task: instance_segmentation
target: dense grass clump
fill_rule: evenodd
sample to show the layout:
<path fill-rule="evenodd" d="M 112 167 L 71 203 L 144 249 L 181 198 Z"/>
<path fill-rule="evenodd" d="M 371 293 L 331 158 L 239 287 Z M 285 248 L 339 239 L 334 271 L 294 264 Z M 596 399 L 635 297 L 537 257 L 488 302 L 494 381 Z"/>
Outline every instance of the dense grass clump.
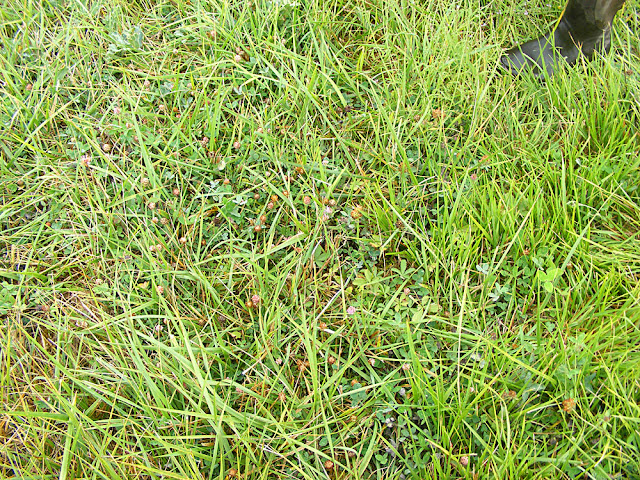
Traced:
<path fill-rule="evenodd" d="M 251 479 L 640 478 L 640 71 L 637 2 L 629 2 L 616 19 L 612 54 L 561 72 L 542 83 L 527 75 L 516 80 L 497 69 L 502 49 L 539 34 L 560 15 L 562 5 L 531 1 L 353 0 L 122 1 L 8 0 L 0 10 L 0 477 L 32 479 Z"/>

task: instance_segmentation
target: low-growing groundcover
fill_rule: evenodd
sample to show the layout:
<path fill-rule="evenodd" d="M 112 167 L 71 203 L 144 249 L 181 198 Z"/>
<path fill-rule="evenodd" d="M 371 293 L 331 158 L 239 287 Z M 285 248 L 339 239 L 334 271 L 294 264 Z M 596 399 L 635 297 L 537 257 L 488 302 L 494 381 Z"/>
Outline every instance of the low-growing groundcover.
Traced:
<path fill-rule="evenodd" d="M 559 16 L 562 5 L 539 1 L 347 0 L 214 0 L 134 1 L 8 0 L 0 7 L 0 478 L 175 479 L 640 478 L 640 196 L 639 123 L 640 79 L 637 2 L 629 2 L 615 20 L 612 56 L 565 70 L 545 82 L 503 75 L 496 66 L 504 47 L 538 34 Z"/>

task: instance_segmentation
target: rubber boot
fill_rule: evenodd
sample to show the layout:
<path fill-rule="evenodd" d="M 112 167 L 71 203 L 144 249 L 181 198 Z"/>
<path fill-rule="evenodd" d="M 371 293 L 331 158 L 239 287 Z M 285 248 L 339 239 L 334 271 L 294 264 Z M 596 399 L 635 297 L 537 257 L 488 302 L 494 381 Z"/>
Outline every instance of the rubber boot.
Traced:
<path fill-rule="evenodd" d="M 564 12 L 555 29 L 546 35 L 511 49 L 501 59 L 502 66 L 516 74 L 527 70 L 539 77 L 544 77 L 545 70 L 550 76 L 563 63 L 574 64 L 581 54 L 590 60 L 596 52 L 605 53 L 610 49 L 611 39 L 611 24 L 616 14 L 626 0 L 569 0 Z"/>

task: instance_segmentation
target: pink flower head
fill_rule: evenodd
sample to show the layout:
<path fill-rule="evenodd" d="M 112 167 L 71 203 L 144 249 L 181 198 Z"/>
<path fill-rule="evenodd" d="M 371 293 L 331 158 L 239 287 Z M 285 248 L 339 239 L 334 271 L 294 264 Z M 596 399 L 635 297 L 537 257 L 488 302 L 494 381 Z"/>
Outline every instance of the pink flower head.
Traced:
<path fill-rule="evenodd" d="M 356 308 L 353 306 L 349 306 L 347 309 L 347 314 L 352 315 L 356 312 Z"/>
<path fill-rule="evenodd" d="M 251 297 L 251 301 L 256 305 L 260 302 L 260 297 L 256 294 Z"/>

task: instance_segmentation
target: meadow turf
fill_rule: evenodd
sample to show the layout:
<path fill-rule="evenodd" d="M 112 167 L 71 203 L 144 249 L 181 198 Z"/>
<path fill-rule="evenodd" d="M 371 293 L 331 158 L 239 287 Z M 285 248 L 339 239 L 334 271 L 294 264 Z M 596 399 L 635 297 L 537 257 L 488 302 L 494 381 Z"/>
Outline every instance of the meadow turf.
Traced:
<path fill-rule="evenodd" d="M 640 479 L 640 78 L 638 2 L 630 1 L 615 19 L 612 55 L 562 71 L 546 81 L 504 75 L 497 62 L 504 48 L 542 33 L 561 15 L 562 1 L 329 0 L 185 0 L 161 1 L 2 0 L 0 12 L 0 478 L 43 479 L 574 479 Z"/>

